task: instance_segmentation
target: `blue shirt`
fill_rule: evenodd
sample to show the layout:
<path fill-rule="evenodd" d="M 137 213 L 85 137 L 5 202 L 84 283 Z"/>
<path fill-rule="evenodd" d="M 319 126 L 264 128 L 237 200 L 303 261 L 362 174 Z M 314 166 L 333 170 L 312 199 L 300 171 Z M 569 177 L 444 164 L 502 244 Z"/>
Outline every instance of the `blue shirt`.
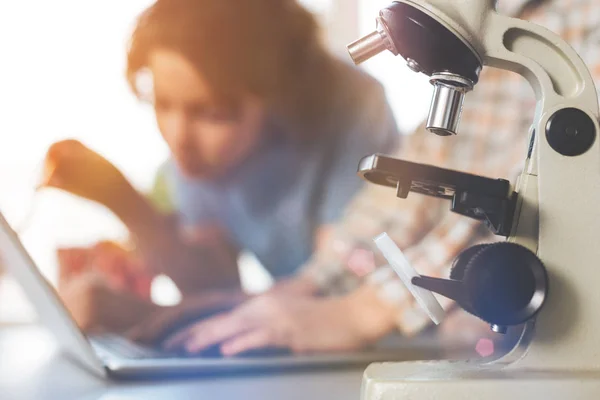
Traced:
<path fill-rule="evenodd" d="M 248 160 L 238 167 L 232 175 L 218 181 L 197 180 L 186 178 L 172 161 L 168 163 L 165 177 L 170 198 L 184 226 L 221 225 L 240 249 L 252 252 L 275 278 L 293 274 L 312 254 L 316 231 L 321 225 L 332 223 L 341 217 L 344 208 L 364 183 L 356 174 L 358 162 L 364 156 L 379 152 L 386 153 L 394 151 L 400 138 L 394 118 L 386 100 L 383 88 L 373 79 L 355 69 L 355 84 L 349 83 L 350 87 L 356 86 L 350 93 L 360 98 L 360 113 L 340 111 L 340 127 L 350 127 L 325 135 L 320 135 L 309 147 L 302 147 L 285 140 L 277 139 L 286 136 L 277 131 L 265 136 L 271 138 Z M 349 94 L 346 89 L 340 95 L 340 102 Z"/>

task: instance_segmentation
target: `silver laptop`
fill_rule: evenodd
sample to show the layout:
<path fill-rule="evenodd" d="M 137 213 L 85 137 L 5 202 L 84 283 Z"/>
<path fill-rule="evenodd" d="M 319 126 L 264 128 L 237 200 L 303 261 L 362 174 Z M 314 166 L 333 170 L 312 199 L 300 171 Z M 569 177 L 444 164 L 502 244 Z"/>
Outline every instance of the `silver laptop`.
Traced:
<path fill-rule="evenodd" d="M 102 377 L 119 379 L 223 374 L 249 372 L 281 371 L 285 370 L 357 365 L 365 365 L 377 361 L 390 361 L 440 358 L 440 349 L 432 346 L 432 340 L 418 341 L 392 341 L 362 352 L 313 355 L 276 355 L 249 356 L 226 358 L 201 356 L 195 357 L 164 353 L 159 350 L 141 346 L 117 335 L 87 336 L 81 331 L 57 295 L 53 287 L 43 276 L 11 227 L 0 213 L 0 256 L 5 267 L 20 284 L 36 310 L 41 323 L 54 335 L 61 349 L 68 357 L 81 366 Z"/>

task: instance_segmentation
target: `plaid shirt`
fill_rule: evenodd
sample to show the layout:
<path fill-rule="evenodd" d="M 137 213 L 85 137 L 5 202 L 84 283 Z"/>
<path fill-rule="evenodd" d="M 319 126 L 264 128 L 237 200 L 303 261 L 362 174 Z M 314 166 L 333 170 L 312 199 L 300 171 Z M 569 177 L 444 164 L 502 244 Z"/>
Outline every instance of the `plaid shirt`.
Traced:
<path fill-rule="evenodd" d="M 324 292 L 331 295 L 345 293 L 362 285 L 375 285 L 382 299 L 397 306 L 397 327 L 405 335 L 416 334 L 430 324 L 430 320 L 388 266 L 372 249 L 372 238 L 386 231 L 404 252 L 419 274 L 437 277 L 448 277 L 451 263 L 461 251 L 477 243 L 498 241 L 478 222 L 451 212 L 447 201 L 411 193 L 406 200 L 396 199 L 394 190 L 370 184 L 357 195 L 336 227 L 330 241 L 317 252 L 301 273 L 317 282 Z M 477 174 L 490 177 L 514 180 L 520 172 L 527 152 L 527 136 L 533 120 L 535 101 L 533 91 L 523 77 L 507 71 L 485 68 L 474 91 L 467 95 L 458 136 L 448 138 L 438 137 L 421 127 L 409 138 L 394 156 L 404 159 Z M 499 12 L 531 21 L 558 33 L 574 47 L 592 71 L 597 84 L 600 88 L 600 3 L 596 0 L 499 0 Z M 445 309 L 452 307 L 452 302 L 441 296 L 437 298 Z"/>

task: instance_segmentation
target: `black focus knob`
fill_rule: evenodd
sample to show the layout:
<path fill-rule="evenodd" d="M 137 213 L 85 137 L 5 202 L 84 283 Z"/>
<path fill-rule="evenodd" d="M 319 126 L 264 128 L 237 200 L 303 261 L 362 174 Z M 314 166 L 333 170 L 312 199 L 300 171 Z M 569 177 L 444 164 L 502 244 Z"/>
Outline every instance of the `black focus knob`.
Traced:
<path fill-rule="evenodd" d="M 470 247 L 464 250 L 457 256 L 452 265 L 450 275 L 450 279 L 462 281 L 467 267 L 472 258 L 484 248 L 490 245 L 488 244 L 481 244 Z"/>
<path fill-rule="evenodd" d="M 455 300 L 462 308 L 494 326 L 509 326 L 521 324 L 534 317 L 541 309 L 547 296 L 548 288 L 548 277 L 546 269 L 540 259 L 527 248 L 513 243 L 504 242 L 488 245 L 479 245 L 465 251 L 456 260 L 450 280 L 422 277 L 413 278 L 412 283 Z"/>
<path fill-rule="evenodd" d="M 504 242 L 486 246 L 474 255 L 466 267 L 463 279 L 473 313 L 485 321 L 495 325 L 506 326 L 521 324 L 535 316 L 541 308 L 547 295 L 548 285 L 548 279 L 547 272 L 543 264 L 535 254 L 525 247 L 511 243 Z"/>

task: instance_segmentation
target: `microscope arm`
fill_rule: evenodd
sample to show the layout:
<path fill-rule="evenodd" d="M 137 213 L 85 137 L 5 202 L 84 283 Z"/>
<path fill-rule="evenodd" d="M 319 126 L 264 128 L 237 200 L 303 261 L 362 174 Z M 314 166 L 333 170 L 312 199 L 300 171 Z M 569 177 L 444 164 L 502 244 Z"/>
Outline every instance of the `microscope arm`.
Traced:
<path fill-rule="evenodd" d="M 488 17 L 483 43 L 486 51 L 484 61 L 487 65 L 516 72 L 526 78 L 534 90 L 538 102 L 532 127 L 534 134 L 532 149 L 528 155 L 525 169 L 519 180 L 519 196 L 510 240 L 530 248 L 537 244 L 537 254 L 549 270 L 551 294 L 537 322 L 538 340 L 533 340 L 527 357 L 522 360 L 522 366 L 553 368 L 581 368 L 598 367 L 600 361 L 590 353 L 596 341 L 587 331 L 598 319 L 594 305 L 598 300 L 595 285 L 590 285 L 590 279 L 596 281 L 598 253 L 590 236 L 596 236 L 599 228 L 597 205 L 590 204 L 589 198 L 600 199 L 599 177 L 600 165 L 597 136 L 598 128 L 598 97 L 592 76 L 582 60 L 566 42 L 555 34 L 543 28 L 525 21 L 502 16 L 492 12 Z M 578 110 L 570 112 L 566 119 L 572 123 L 572 128 L 562 126 L 560 131 L 552 129 L 552 125 L 565 109 Z M 586 319 L 577 321 L 578 326 L 566 331 L 561 327 L 576 312 Z M 563 146 L 565 142 L 577 140 L 582 138 L 581 149 L 573 154 Z M 579 301 L 565 300 L 575 296 Z M 589 130 L 590 139 L 583 137 Z"/>
<path fill-rule="evenodd" d="M 539 112 L 549 112 L 553 109 L 567 107 L 577 107 L 588 111 L 597 119 L 599 115 L 596 88 L 588 68 L 578 54 L 558 35 L 542 27 L 523 20 L 504 16 L 493 12 L 488 15 L 483 40 L 485 52 L 484 61 L 486 66 L 515 72 L 526 78 L 534 90 L 538 104 L 536 120 L 540 118 Z"/>
<path fill-rule="evenodd" d="M 551 174 L 556 167 L 552 163 L 560 163 L 560 158 L 548 145 L 546 135 L 534 133 L 546 131 L 546 125 L 551 115 L 558 110 L 565 108 L 576 108 L 588 113 L 593 121 L 598 121 L 598 102 L 595 85 L 587 67 L 576 52 L 559 36 L 544 28 L 519 19 L 503 16 L 496 13 L 490 13 L 487 18 L 485 31 L 483 35 L 484 63 L 491 67 L 512 71 L 526 78 L 534 91 L 537 103 L 530 139 L 531 144 L 523 172 L 517 186 L 518 197 L 513 227 L 509 241 L 520 244 L 535 252 L 538 250 L 538 240 L 539 178 L 539 170 L 540 158 L 547 159 L 544 170 Z"/>

